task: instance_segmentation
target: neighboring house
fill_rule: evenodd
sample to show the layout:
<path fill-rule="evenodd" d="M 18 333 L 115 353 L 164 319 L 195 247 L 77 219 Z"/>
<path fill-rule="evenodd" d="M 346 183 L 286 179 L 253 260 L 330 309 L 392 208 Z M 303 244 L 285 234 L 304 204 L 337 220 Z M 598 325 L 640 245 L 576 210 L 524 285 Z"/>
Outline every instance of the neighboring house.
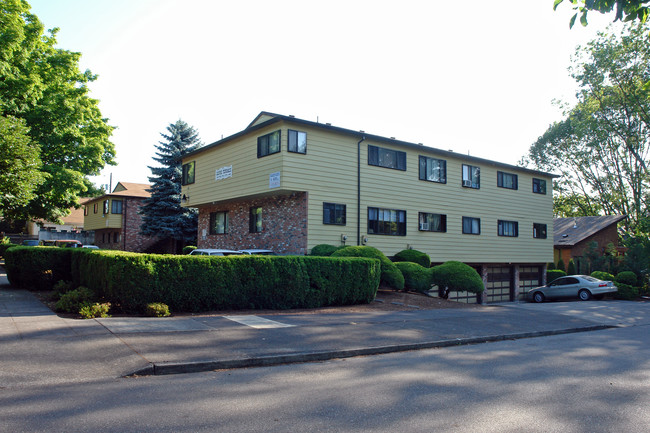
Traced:
<path fill-rule="evenodd" d="M 604 255 L 606 246 L 611 243 L 614 247 L 619 248 L 618 223 L 627 217 L 613 215 L 611 216 L 593 216 L 566 218 L 557 218 L 553 220 L 554 232 L 554 262 L 556 263 L 561 259 L 567 267 L 569 262 L 573 258 L 577 273 L 585 272 L 587 268 L 584 256 L 592 243 L 596 242 L 597 249 Z"/>
<path fill-rule="evenodd" d="M 486 301 L 514 300 L 524 288 L 540 284 L 544 280 L 546 264 L 552 260 L 552 179 L 554 175 L 439 149 L 263 111 L 242 131 L 183 156 L 182 204 L 199 209 L 198 248 L 267 248 L 282 254 L 306 254 L 317 244 L 373 245 L 389 256 L 411 247 L 429 254 L 434 264 L 456 259 L 474 266 L 486 281 Z"/>
<path fill-rule="evenodd" d="M 85 230 L 95 230 L 95 240 L 94 244 L 103 249 L 111 249 L 135 252 L 143 252 L 158 239 L 145 236 L 139 234 L 142 219 L 138 212 L 144 200 L 151 195 L 147 190 L 151 185 L 145 184 L 119 182 L 111 193 L 96 198 L 90 199 L 84 203 L 84 224 Z"/>

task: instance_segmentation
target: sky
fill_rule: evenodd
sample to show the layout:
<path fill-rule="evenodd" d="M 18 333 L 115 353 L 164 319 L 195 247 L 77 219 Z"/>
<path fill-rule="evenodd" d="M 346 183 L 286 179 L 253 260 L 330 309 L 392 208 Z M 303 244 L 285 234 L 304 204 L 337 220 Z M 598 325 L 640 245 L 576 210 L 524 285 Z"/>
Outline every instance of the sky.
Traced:
<path fill-rule="evenodd" d="M 562 118 L 562 113 L 552 100 L 574 101 L 577 86 L 567 71 L 577 45 L 584 45 L 613 20 L 613 15 L 589 14 L 589 26 L 568 28 L 572 12 L 568 0 L 553 11 L 553 0 L 500 1 L 468 0 L 457 2 L 434 0 L 422 1 L 344 0 L 313 1 L 151 0 L 27 0 L 47 30 L 58 26 L 57 47 L 82 53 L 80 67 L 98 75 L 98 79 L 88 87 L 110 125 L 117 126 L 112 138 L 116 148 L 118 166 L 107 166 L 100 176 L 91 178 L 97 185 L 124 182 L 148 183 L 158 142 L 168 125 L 182 119 L 196 129 L 205 145 L 242 130 L 263 110 L 399 139 L 515 165 L 550 124 Z"/>

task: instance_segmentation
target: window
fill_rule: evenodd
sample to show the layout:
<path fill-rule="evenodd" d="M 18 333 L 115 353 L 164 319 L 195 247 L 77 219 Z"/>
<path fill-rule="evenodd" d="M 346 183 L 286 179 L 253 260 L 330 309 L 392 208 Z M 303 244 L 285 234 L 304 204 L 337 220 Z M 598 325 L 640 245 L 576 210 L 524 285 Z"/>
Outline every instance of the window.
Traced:
<path fill-rule="evenodd" d="M 263 228 L 262 223 L 262 207 L 251 207 L 249 214 L 249 229 L 250 233 L 261 233 Z"/>
<path fill-rule="evenodd" d="M 94 203 L 93 208 L 93 212 L 95 215 L 98 211 L 98 203 Z"/>
<path fill-rule="evenodd" d="M 518 189 L 518 175 L 499 171 L 497 173 L 497 186 L 499 187 L 516 190 Z"/>
<path fill-rule="evenodd" d="M 368 164 L 371 165 L 406 171 L 406 153 L 402 151 L 397 151 L 393 150 L 370 145 L 368 145 Z"/>
<path fill-rule="evenodd" d="M 182 185 L 193 184 L 195 181 L 195 161 L 193 161 L 182 165 Z"/>
<path fill-rule="evenodd" d="M 346 204 L 325 203 L 324 201 L 323 206 L 323 224 L 346 225 Z"/>
<path fill-rule="evenodd" d="M 546 194 L 546 180 L 543 179 L 533 178 L 532 182 L 533 188 L 533 193 L 544 194 Z"/>
<path fill-rule="evenodd" d="M 227 233 L 228 227 L 228 211 L 224 212 L 214 212 L 210 213 L 209 231 L 210 235 L 219 234 L 223 234 Z"/>
<path fill-rule="evenodd" d="M 430 213 L 419 212 L 419 231 L 444 232 L 446 232 L 446 215 Z"/>
<path fill-rule="evenodd" d="M 105 237 L 106 233 L 102 233 L 102 243 L 105 243 L 106 241 Z M 110 233 L 109 235 L 109 241 L 110 239 Z"/>
<path fill-rule="evenodd" d="M 123 202 L 122 200 L 112 200 L 111 209 L 111 213 L 116 214 L 122 214 Z"/>
<path fill-rule="evenodd" d="M 109 200 L 107 199 L 103 201 L 103 214 L 108 214 L 109 212 Z"/>
<path fill-rule="evenodd" d="M 86 206 L 84 206 L 84 216 L 87 216 L 89 212 L 88 211 L 88 207 Z"/>
<path fill-rule="evenodd" d="M 118 232 L 114 232 L 113 235 L 113 241 L 114 243 L 118 243 L 120 240 L 120 233 Z"/>
<path fill-rule="evenodd" d="M 518 222 L 514 221 L 508 221 L 498 220 L 498 236 L 514 237 L 518 237 Z"/>
<path fill-rule="evenodd" d="M 257 156 L 258 158 L 266 156 L 272 154 L 280 152 L 280 132 L 279 130 L 260 137 L 258 137 L 258 143 Z"/>
<path fill-rule="evenodd" d="M 288 151 L 297 153 L 306 154 L 306 147 L 307 141 L 306 134 L 307 133 L 293 130 L 288 130 Z"/>
<path fill-rule="evenodd" d="M 368 207 L 368 234 L 392 235 L 397 236 L 406 236 L 406 211 L 402 210 L 397 210 Z"/>
<path fill-rule="evenodd" d="M 546 239 L 547 237 L 547 225 L 545 224 L 537 223 L 533 223 L 533 238 L 542 239 Z"/>
<path fill-rule="evenodd" d="M 429 181 L 441 183 L 446 183 L 446 160 L 431 158 L 423 156 L 419 156 L 419 179 Z"/>
<path fill-rule="evenodd" d="M 462 164 L 462 185 L 463 187 L 479 189 L 480 187 L 480 168 L 475 166 L 468 165 Z"/>
<path fill-rule="evenodd" d="M 469 234 L 480 235 L 480 219 L 471 217 L 462 217 L 462 234 Z"/>

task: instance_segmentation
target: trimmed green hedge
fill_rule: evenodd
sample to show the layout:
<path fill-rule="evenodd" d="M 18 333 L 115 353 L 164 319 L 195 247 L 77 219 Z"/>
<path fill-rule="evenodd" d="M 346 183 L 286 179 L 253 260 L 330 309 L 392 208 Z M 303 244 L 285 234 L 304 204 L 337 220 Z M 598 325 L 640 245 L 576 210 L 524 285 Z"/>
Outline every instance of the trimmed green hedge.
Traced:
<path fill-rule="evenodd" d="M 567 275 L 565 271 L 558 269 L 554 269 L 550 270 L 547 270 L 546 276 L 547 278 L 547 284 L 550 283 L 556 279 L 560 277 L 565 276 Z"/>
<path fill-rule="evenodd" d="M 429 291 L 432 286 L 432 268 L 426 268 L 416 263 L 408 261 L 394 263 L 404 276 L 406 290 L 415 291 L 422 293 Z"/>
<path fill-rule="evenodd" d="M 19 246 L 20 245 L 9 243 L 2 243 L 4 244 L 0 244 L 0 257 L 4 257 L 5 255 L 6 250 L 13 247 Z"/>
<path fill-rule="evenodd" d="M 621 283 L 626 285 L 635 286 L 637 285 L 637 276 L 634 272 L 630 271 L 624 271 L 617 274 L 614 281 L 617 283 Z"/>
<path fill-rule="evenodd" d="M 379 259 L 381 263 L 381 282 L 391 288 L 399 291 L 404 289 L 404 277 L 400 271 L 393 262 L 388 259 L 381 251 L 376 248 L 367 246 L 348 246 L 334 252 L 330 257 L 363 257 Z"/>
<path fill-rule="evenodd" d="M 59 280 L 72 281 L 71 260 L 72 252 L 77 249 L 67 248 L 17 246 L 5 251 L 5 267 L 9 281 L 13 286 L 29 290 L 50 290 Z"/>
<path fill-rule="evenodd" d="M 332 255 L 336 251 L 345 247 L 341 246 L 337 246 L 326 244 L 319 244 L 314 246 L 311 250 L 310 255 L 313 256 L 319 256 L 328 257 Z"/>
<path fill-rule="evenodd" d="M 73 266 L 79 270 L 73 274 L 75 284 L 85 286 L 94 290 L 98 296 L 109 301 L 116 307 L 128 311 L 142 311 L 148 303 L 159 302 L 167 304 L 173 311 L 201 311 L 225 309 L 272 309 L 311 308 L 324 306 L 369 303 L 374 299 L 380 280 L 380 266 L 377 260 L 358 258 L 340 258 L 289 256 L 177 256 L 98 251 L 91 254 L 75 255 Z"/>
<path fill-rule="evenodd" d="M 449 291 L 468 291 L 474 293 L 479 293 L 483 292 L 484 288 L 483 280 L 476 270 L 470 266 L 461 262 L 455 261 L 449 261 L 432 268 L 432 278 L 433 284 L 437 285 L 443 298 L 448 294 L 445 289 Z"/>
<path fill-rule="evenodd" d="M 590 274 L 590 276 L 604 281 L 614 281 L 615 279 L 614 275 L 610 273 L 602 271 L 595 271 Z"/>
<path fill-rule="evenodd" d="M 411 262 L 416 263 L 426 268 L 429 268 L 431 264 L 430 258 L 427 254 L 417 250 L 411 249 L 407 249 L 399 252 L 394 256 L 393 260 L 396 262 Z"/>
<path fill-rule="evenodd" d="M 616 281 L 615 285 L 617 286 L 618 290 L 614 295 L 615 299 L 628 300 L 635 300 L 639 294 L 639 289 L 630 285 Z"/>

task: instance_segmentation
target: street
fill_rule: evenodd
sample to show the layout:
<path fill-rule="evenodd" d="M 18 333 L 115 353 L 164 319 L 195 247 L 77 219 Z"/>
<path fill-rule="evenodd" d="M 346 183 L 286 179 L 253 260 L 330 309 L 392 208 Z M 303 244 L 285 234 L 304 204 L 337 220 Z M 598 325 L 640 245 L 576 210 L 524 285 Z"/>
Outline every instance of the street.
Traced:
<path fill-rule="evenodd" d="M 640 317 L 636 309 L 637 320 L 624 327 L 597 331 L 321 362 L 179 375 L 113 379 L 7 389 L 0 396 L 0 432 L 192 432 L 225 431 L 229 432 L 346 431 L 403 431 L 506 432 L 510 431 L 569 432 L 646 432 L 650 427 L 650 339 L 648 316 Z M 593 303 L 550 303 L 543 308 L 569 309 Z"/>

